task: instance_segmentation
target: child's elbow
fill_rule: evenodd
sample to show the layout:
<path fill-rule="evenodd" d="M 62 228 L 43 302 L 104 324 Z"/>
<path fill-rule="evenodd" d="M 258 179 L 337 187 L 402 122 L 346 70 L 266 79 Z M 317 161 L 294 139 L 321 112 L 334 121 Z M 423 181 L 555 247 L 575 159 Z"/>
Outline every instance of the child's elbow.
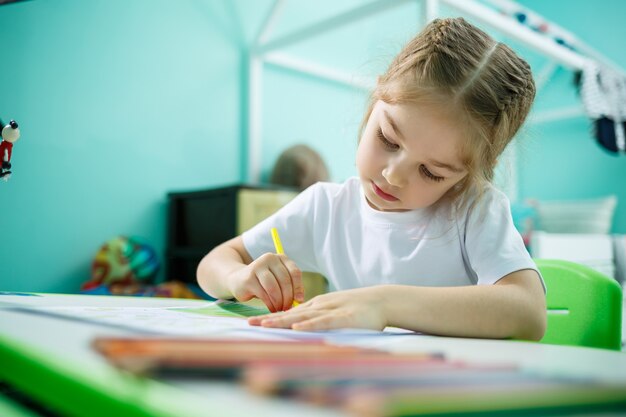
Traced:
<path fill-rule="evenodd" d="M 516 294 L 517 315 L 518 321 L 517 332 L 516 338 L 531 341 L 539 341 L 543 338 L 547 328 L 547 313 L 545 292 L 537 280 L 530 280 L 526 279 L 520 287 L 521 291 Z"/>
<path fill-rule="evenodd" d="M 539 341 L 544 337 L 547 327 L 547 319 L 546 308 L 536 309 L 527 313 L 521 322 L 519 333 L 517 338 L 519 339 L 531 341 Z"/>

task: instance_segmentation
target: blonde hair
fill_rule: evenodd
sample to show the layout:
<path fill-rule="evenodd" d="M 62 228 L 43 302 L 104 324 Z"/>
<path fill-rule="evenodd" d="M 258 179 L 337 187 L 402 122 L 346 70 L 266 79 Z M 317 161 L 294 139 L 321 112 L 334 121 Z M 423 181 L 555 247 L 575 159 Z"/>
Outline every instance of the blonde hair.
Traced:
<path fill-rule="evenodd" d="M 493 177 L 497 159 L 522 125 L 528 114 L 535 95 L 535 88 L 530 66 L 507 46 L 492 39 L 489 35 L 461 18 L 446 18 L 432 21 L 402 49 L 390 65 L 386 73 L 380 76 L 376 87 L 370 96 L 370 102 L 361 127 L 362 132 L 378 99 L 390 104 L 419 103 L 436 105 L 464 125 L 468 140 L 460 146 L 460 156 L 468 175 L 447 193 L 446 197 L 455 201 L 472 188 L 479 196 Z"/>

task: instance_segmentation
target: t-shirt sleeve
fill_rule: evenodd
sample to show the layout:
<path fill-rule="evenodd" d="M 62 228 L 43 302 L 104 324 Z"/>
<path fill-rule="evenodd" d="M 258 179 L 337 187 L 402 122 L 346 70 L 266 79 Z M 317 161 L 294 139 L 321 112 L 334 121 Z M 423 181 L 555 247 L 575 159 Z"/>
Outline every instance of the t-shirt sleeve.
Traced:
<path fill-rule="evenodd" d="M 317 264 L 313 247 L 313 220 L 319 185 L 314 184 L 302 192 L 275 213 L 243 233 L 242 236 L 244 245 L 250 256 L 255 259 L 268 252 L 276 253 L 271 235 L 271 228 L 275 227 L 278 231 L 285 254 L 296 263 L 301 270 L 317 272 Z"/>
<path fill-rule="evenodd" d="M 465 245 L 470 265 L 477 277 L 477 285 L 486 285 L 495 283 L 505 276 L 513 272 L 525 269 L 533 269 L 537 272 L 545 292 L 545 285 L 536 265 L 525 247 L 521 236 L 515 227 L 512 218 L 509 201 L 505 195 L 498 191 L 491 189 L 468 211 L 465 232 Z"/>

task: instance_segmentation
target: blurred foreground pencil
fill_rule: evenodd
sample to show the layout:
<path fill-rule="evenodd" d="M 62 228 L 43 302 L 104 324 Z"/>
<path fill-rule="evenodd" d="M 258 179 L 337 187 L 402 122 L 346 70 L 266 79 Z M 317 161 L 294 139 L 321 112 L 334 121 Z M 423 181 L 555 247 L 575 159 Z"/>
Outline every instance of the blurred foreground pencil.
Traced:
<path fill-rule="evenodd" d="M 515 384 L 523 383 L 519 379 L 526 379 L 526 384 L 534 384 L 538 381 L 535 377 L 520 378 L 519 370 L 513 367 L 505 366 L 476 367 L 435 358 L 426 359 L 406 358 L 391 356 L 380 360 L 365 360 L 357 366 L 356 361 L 348 361 L 344 364 L 311 364 L 311 366 L 288 366 L 284 364 L 273 364 L 253 363 L 244 373 L 244 380 L 249 387 L 256 392 L 288 396 L 318 404 L 333 405 L 341 405 L 350 401 L 364 390 L 380 395 L 406 389 L 417 389 L 436 386 L 444 387 L 490 385 L 497 386 L 515 380 Z"/>
<path fill-rule="evenodd" d="M 374 381 L 381 381 L 415 375 L 419 372 L 427 372 L 431 370 L 441 370 L 447 368 L 456 368 L 464 365 L 444 360 L 440 355 L 423 354 L 397 355 L 386 353 L 376 355 L 356 355 L 345 357 L 336 357 L 314 358 L 307 360 L 265 360 L 252 362 L 243 373 L 243 381 L 253 391 L 264 394 L 272 394 L 287 395 L 302 388 L 306 389 L 312 386 L 322 386 L 332 389 L 333 385 L 343 385 L 367 380 Z"/>
<path fill-rule="evenodd" d="M 603 386 L 592 383 L 583 384 L 574 382 L 554 381 L 547 380 L 543 382 L 513 386 L 509 384 L 484 386 L 468 384 L 454 387 L 441 386 L 399 389 L 389 392 L 375 388 L 356 390 L 345 401 L 342 407 L 354 415 L 365 417 L 402 417 L 426 415 L 516 415 L 520 416 L 539 415 L 593 415 L 597 412 L 623 412 L 626 408 L 626 391 L 623 386 Z"/>
<path fill-rule="evenodd" d="M 377 350 L 346 346 L 329 345 L 320 340 L 294 341 L 267 341 L 234 339 L 155 338 L 96 338 L 93 343 L 94 348 L 107 358 L 109 362 L 118 367 L 137 373 L 145 372 L 210 374 L 224 376 L 237 376 L 244 366 L 259 360 L 303 361 L 330 358 L 351 358 L 363 355 L 370 357 L 389 354 Z"/>

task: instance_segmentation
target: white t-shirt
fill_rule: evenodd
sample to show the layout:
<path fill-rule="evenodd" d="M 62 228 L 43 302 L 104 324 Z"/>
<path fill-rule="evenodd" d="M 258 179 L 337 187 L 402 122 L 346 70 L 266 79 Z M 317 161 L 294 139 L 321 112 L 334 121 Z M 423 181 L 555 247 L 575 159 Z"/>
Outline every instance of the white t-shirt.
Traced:
<path fill-rule="evenodd" d="M 243 243 L 253 260 L 265 253 L 274 251 L 270 228 L 277 227 L 285 254 L 295 261 L 301 270 L 320 273 L 327 278 L 331 289 L 342 290 L 384 284 L 393 284 L 440 287 L 493 284 L 509 273 L 524 269 L 538 270 L 525 248 L 521 237 L 513 225 L 508 198 L 493 187 L 488 188 L 477 204 L 469 206 L 455 216 L 420 209 L 403 212 L 384 212 L 373 209 L 366 201 L 359 178 L 354 177 L 341 184 L 318 183 L 308 188 L 275 214 L 243 233 Z"/>

